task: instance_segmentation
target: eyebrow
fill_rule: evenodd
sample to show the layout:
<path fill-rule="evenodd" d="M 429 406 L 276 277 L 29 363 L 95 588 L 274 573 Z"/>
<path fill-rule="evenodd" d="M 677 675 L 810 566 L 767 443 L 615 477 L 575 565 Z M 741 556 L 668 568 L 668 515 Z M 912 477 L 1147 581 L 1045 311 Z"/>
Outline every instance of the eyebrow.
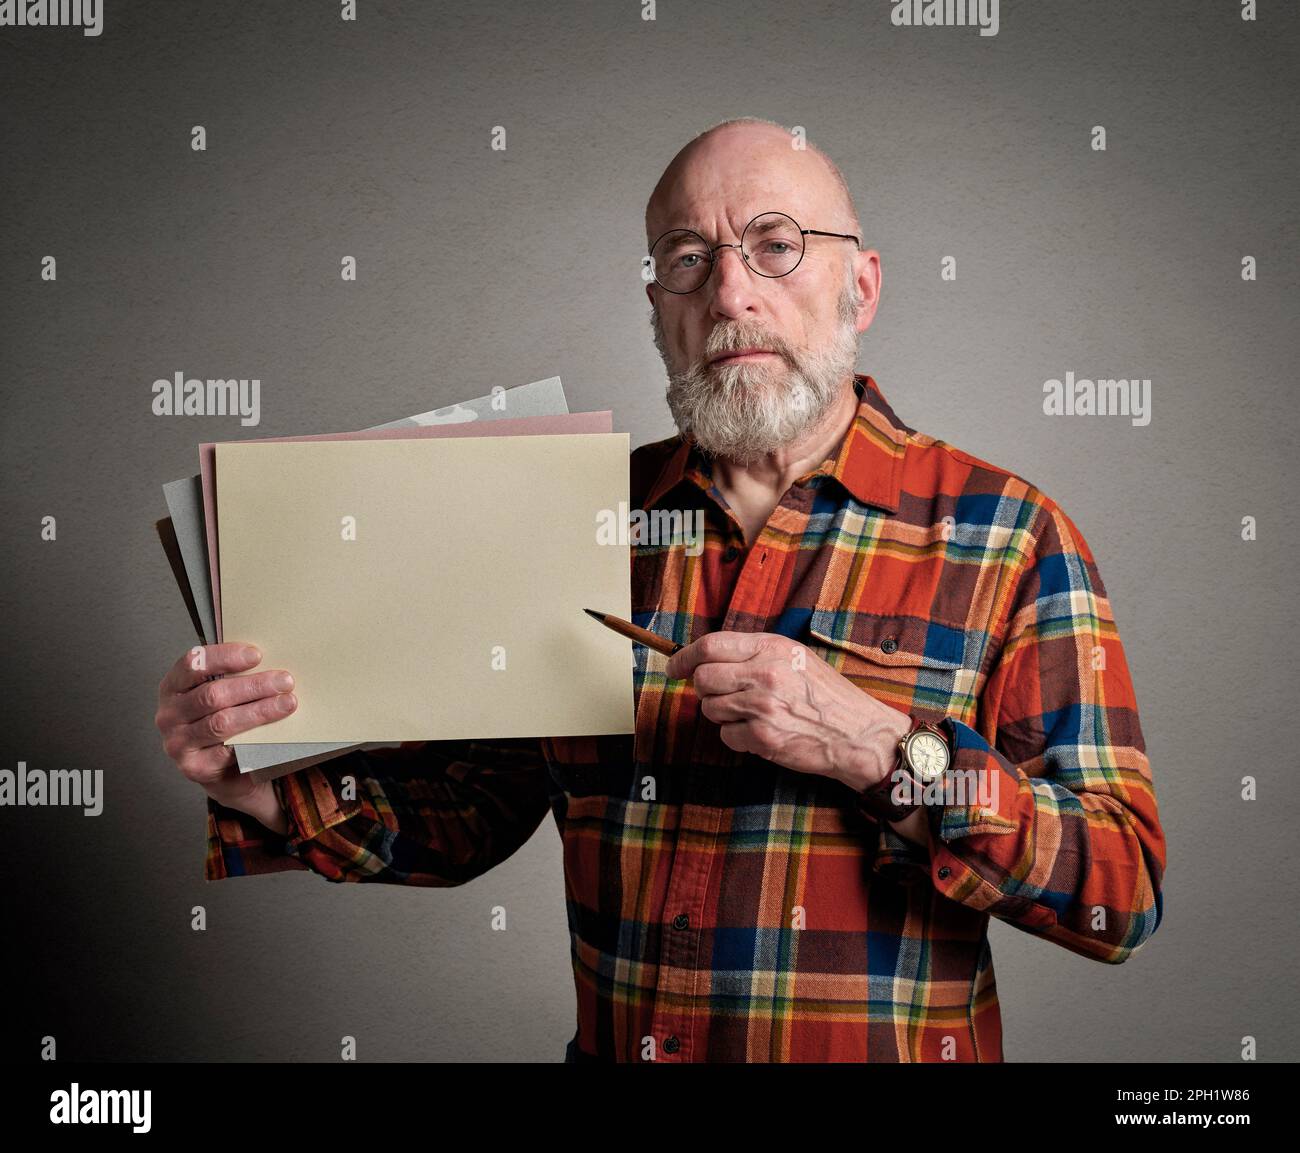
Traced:
<path fill-rule="evenodd" d="M 774 220 L 755 228 L 755 232 L 762 234 L 788 226 L 784 221 Z M 699 229 L 686 226 L 678 226 L 667 231 L 671 233 L 676 232 L 693 232 L 704 240 L 711 248 L 715 246 Z M 686 237 L 678 237 L 670 243 L 665 241 L 665 248 L 670 249 L 679 248 L 688 241 Z"/>
<path fill-rule="evenodd" d="M 678 235 L 674 236 L 670 235 L 668 239 L 664 241 L 664 246 L 665 250 L 676 250 L 688 244 L 693 244 L 697 242 L 686 235 Z M 696 231 L 684 229 L 673 229 L 670 233 L 677 232 Z M 702 238 L 702 234 L 695 232 L 696 236 Z M 705 240 L 706 245 L 709 242 Z"/>
<path fill-rule="evenodd" d="M 754 231 L 765 232 L 789 227 L 788 221 L 784 219 L 779 220 L 775 219 L 757 227 Z"/>

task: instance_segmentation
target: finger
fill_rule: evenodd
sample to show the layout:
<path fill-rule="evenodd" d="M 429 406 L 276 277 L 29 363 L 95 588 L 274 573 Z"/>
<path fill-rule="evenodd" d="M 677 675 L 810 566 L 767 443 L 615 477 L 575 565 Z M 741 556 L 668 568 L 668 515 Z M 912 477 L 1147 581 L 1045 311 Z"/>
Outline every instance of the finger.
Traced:
<path fill-rule="evenodd" d="M 720 725 L 720 738 L 725 745 L 735 751 L 745 753 L 752 751 L 757 746 L 751 731 L 749 722 L 731 722 Z"/>
<path fill-rule="evenodd" d="M 702 662 L 733 662 L 746 660 L 765 647 L 770 640 L 770 634 L 740 632 L 725 630 L 706 634 L 672 655 L 665 666 L 665 674 L 670 679 L 685 679 L 690 677 Z"/>
<path fill-rule="evenodd" d="M 184 776 L 190 781 L 206 786 L 212 785 L 226 777 L 237 764 L 233 746 L 215 745 L 204 748 L 187 751 L 176 762 Z"/>
<path fill-rule="evenodd" d="M 256 647 L 237 642 L 225 642 L 213 645 L 194 646 L 175 662 L 165 677 L 160 687 L 160 693 L 182 693 L 213 676 L 233 672 L 243 672 L 253 667 L 262 660 L 262 655 Z"/>
<path fill-rule="evenodd" d="M 753 690 L 744 690 L 711 696 L 701 699 L 701 711 L 707 718 L 715 723 L 722 724 L 758 719 L 765 715 L 762 711 L 764 695 Z"/>
<path fill-rule="evenodd" d="M 746 662 L 735 663 L 711 661 L 699 664 L 694 671 L 692 682 L 696 694 L 702 698 L 733 693 L 749 688 L 755 687 L 754 666 Z"/>
<path fill-rule="evenodd" d="M 187 723 L 195 721 L 217 710 L 290 691 L 294 686 L 294 678 L 285 670 L 266 670 L 251 674 L 229 676 L 205 682 L 173 698 L 167 711 L 177 723 Z"/>
<path fill-rule="evenodd" d="M 218 710 L 184 727 L 182 731 L 182 747 L 197 749 L 221 744 L 232 736 L 285 717 L 295 709 L 297 704 L 294 694 L 288 693 Z"/>

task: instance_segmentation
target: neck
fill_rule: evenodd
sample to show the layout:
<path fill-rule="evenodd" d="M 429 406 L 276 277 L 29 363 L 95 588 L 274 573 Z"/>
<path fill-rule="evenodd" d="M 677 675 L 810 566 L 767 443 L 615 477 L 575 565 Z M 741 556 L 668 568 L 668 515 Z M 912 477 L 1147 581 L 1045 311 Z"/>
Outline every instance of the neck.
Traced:
<path fill-rule="evenodd" d="M 713 480 L 725 497 L 744 529 L 746 544 L 751 543 L 765 524 L 782 497 L 796 479 L 813 470 L 834 453 L 846 434 L 858 409 L 859 401 L 850 376 L 835 404 L 822 421 L 803 436 L 748 464 L 740 464 L 722 457 L 714 458 L 712 470 Z"/>
<path fill-rule="evenodd" d="M 835 451 L 847 432 L 858 409 L 859 402 L 851 376 L 840 392 L 838 400 L 821 421 L 804 435 L 747 464 L 740 464 L 723 457 L 714 458 L 713 478 L 725 491 L 746 488 L 771 492 L 779 499 L 796 478 L 814 469 Z"/>

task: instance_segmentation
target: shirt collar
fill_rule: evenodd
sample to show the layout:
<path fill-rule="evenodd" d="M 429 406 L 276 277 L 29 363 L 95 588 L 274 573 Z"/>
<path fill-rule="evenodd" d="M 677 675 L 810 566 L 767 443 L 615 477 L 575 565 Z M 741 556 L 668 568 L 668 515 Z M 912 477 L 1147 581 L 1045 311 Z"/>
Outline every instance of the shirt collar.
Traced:
<path fill-rule="evenodd" d="M 858 502 L 894 513 L 898 512 L 907 439 L 910 429 L 894 413 L 876 383 L 869 375 L 855 374 L 854 387 L 859 399 L 858 410 L 835 454 L 798 480 L 820 475 L 829 476 L 840 483 Z M 689 480 L 706 492 L 712 487 L 711 467 L 688 432 L 666 461 L 640 507 L 648 511 L 682 481 Z"/>

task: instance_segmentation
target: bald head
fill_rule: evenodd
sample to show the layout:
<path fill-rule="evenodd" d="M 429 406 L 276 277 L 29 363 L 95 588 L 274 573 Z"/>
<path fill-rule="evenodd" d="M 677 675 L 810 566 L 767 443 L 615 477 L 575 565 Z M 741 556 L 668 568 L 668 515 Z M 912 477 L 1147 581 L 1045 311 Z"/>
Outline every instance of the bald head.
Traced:
<path fill-rule="evenodd" d="M 794 148 L 795 136 L 777 123 L 752 117 L 723 121 L 694 137 L 674 156 L 650 195 L 646 209 L 647 246 L 669 228 L 707 226 L 700 214 L 715 218 L 745 216 L 733 227 L 742 228 L 754 214 L 765 211 L 781 211 L 793 216 L 802 226 L 862 236 L 850 189 L 839 169 L 828 156 L 809 142 L 803 149 Z"/>

